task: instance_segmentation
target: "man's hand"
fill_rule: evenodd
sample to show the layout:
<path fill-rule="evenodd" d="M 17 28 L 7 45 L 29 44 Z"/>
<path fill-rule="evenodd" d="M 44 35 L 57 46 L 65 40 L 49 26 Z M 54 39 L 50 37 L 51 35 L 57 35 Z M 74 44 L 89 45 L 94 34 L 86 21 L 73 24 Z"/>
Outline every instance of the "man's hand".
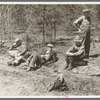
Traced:
<path fill-rule="evenodd" d="M 45 57 L 43 56 L 45 55 L 41 55 L 41 58 Z"/>
<path fill-rule="evenodd" d="M 79 28 L 78 27 L 78 32 L 82 32 L 83 31 Z"/>
<path fill-rule="evenodd" d="M 70 53 L 70 56 L 74 56 L 74 53 Z"/>
<path fill-rule="evenodd" d="M 18 52 L 17 56 L 21 56 L 20 52 L 19 54 Z"/>
<path fill-rule="evenodd" d="M 68 53 L 67 51 L 66 55 L 70 56 L 74 56 L 74 53 Z"/>

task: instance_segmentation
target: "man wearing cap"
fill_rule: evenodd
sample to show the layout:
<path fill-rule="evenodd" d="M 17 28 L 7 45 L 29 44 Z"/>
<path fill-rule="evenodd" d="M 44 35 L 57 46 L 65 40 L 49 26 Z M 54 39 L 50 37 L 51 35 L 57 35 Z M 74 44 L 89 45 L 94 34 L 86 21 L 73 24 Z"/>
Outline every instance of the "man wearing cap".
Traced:
<path fill-rule="evenodd" d="M 37 53 L 39 54 L 35 54 L 33 53 L 28 59 L 28 63 L 29 69 L 26 71 L 30 71 L 36 69 L 34 68 L 39 68 L 48 61 L 55 62 L 56 62 L 57 58 L 56 52 L 53 50 L 52 51 L 53 45 L 52 44 L 48 44 L 47 46 L 47 50 L 43 50 L 43 52 L 41 54 Z"/>
<path fill-rule="evenodd" d="M 11 58 L 12 56 L 12 60 L 8 62 L 8 65 L 13 65 L 14 66 L 18 65 L 23 58 L 23 57 L 27 51 L 27 48 L 26 47 L 19 38 L 16 38 L 12 46 L 11 46 L 9 51 L 8 52 L 10 56 Z"/>
<path fill-rule="evenodd" d="M 83 38 L 82 43 L 85 47 L 85 54 L 86 58 L 89 58 L 90 44 L 90 26 L 91 22 L 90 17 L 89 15 L 90 11 L 89 9 L 84 9 L 83 12 L 83 16 L 80 17 L 76 20 L 75 20 L 73 24 L 76 26 L 79 32 L 81 37 Z"/>
<path fill-rule="evenodd" d="M 69 71 L 70 70 L 74 67 L 75 63 L 75 62 L 79 62 L 79 61 L 83 60 L 84 54 L 84 46 L 82 44 L 82 40 L 81 40 L 79 35 L 78 34 L 75 38 L 74 42 L 76 43 L 66 52 L 66 65 L 65 70 L 67 67 Z"/>

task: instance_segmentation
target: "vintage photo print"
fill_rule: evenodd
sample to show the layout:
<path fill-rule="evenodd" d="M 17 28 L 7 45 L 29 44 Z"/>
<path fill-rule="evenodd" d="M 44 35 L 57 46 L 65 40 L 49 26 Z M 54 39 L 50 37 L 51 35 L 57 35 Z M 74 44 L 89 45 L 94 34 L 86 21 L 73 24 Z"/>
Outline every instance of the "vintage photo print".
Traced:
<path fill-rule="evenodd" d="M 76 96 L 100 96 L 100 3 L 78 2 L 48 2 L 7 2 L 2 2 L 0 5 L 0 96 L 5 97 L 9 96 L 10 97 L 14 96 L 17 97 L 45 97 L 49 96 L 50 97 L 55 96 L 60 97 L 64 97 L 66 98 Z"/>

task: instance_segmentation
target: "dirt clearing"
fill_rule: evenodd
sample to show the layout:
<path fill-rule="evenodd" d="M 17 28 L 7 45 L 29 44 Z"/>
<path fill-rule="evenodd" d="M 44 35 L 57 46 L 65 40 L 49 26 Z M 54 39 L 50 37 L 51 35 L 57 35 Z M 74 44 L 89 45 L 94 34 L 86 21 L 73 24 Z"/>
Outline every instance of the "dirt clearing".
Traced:
<path fill-rule="evenodd" d="M 58 46 L 54 49 L 58 51 L 58 57 L 61 59 L 53 65 L 48 67 L 47 66 L 43 66 L 39 69 L 35 71 L 26 72 L 26 68 L 29 67 L 22 64 L 17 67 L 7 66 L 7 63 L 8 59 L 7 54 L 1 54 L 0 57 L 0 96 L 63 96 L 80 95 L 100 95 L 100 76 L 99 78 L 100 72 L 100 56 L 96 57 L 92 56 L 88 61 L 88 65 L 86 66 L 79 66 L 75 68 L 70 71 L 64 70 L 65 61 L 64 54 L 66 50 L 67 50 L 69 46 Z M 54 70 L 57 70 L 60 69 L 65 77 L 66 83 L 69 89 L 68 91 L 53 91 L 49 92 L 44 84 L 46 78 L 49 78 L 50 76 L 55 74 Z M 100 47 L 99 49 L 100 44 L 98 42 L 96 45 L 96 48 L 91 48 L 91 55 L 100 54 Z M 60 52 L 61 51 L 63 52 Z"/>

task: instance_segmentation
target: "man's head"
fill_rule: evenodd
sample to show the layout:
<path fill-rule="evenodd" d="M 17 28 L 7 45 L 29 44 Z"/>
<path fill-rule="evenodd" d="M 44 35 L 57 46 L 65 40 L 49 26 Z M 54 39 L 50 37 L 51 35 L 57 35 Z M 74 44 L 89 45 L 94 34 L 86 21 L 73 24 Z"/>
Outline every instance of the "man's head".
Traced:
<path fill-rule="evenodd" d="M 22 41 L 18 38 L 16 38 L 13 44 L 16 48 L 17 47 L 21 45 L 22 43 Z"/>
<path fill-rule="evenodd" d="M 87 17 L 89 16 L 90 12 L 90 10 L 88 9 L 84 9 L 83 12 L 84 16 Z"/>
<path fill-rule="evenodd" d="M 75 40 L 74 38 L 75 45 L 79 47 L 80 46 L 82 45 L 82 40 L 81 40 L 79 35 L 76 35 Z"/>
<path fill-rule="evenodd" d="M 52 50 L 53 46 L 53 44 L 47 44 L 48 50 Z"/>

